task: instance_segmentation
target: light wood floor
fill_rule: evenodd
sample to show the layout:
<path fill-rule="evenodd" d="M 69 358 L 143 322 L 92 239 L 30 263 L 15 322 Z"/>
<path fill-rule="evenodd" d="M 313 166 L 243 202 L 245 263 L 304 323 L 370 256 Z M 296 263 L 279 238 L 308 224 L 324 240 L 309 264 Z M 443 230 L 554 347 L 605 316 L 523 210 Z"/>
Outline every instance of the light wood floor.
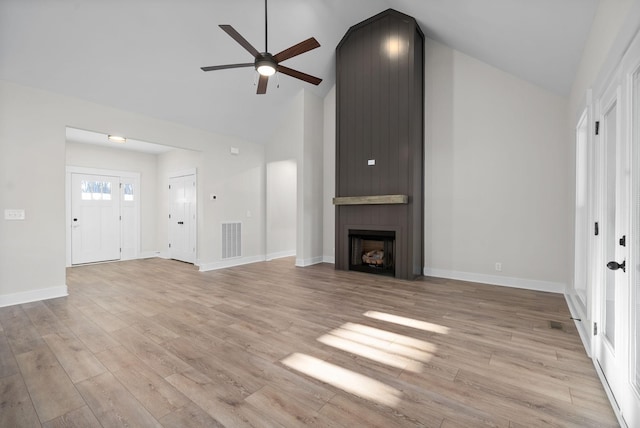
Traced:
<path fill-rule="evenodd" d="M 68 268 L 67 275 L 70 297 L 0 308 L 0 427 L 112 427 L 216 427 L 257 426 L 380 427 L 409 426 L 444 427 L 617 427 L 616 420 L 590 360 L 586 356 L 562 295 L 426 278 L 409 282 L 360 273 L 335 271 L 330 264 L 295 269 L 291 258 L 200 274 L 192 265 L 156 259 Z M 562 329 L 550 328 L 550 321 L 557 321 Z"/>

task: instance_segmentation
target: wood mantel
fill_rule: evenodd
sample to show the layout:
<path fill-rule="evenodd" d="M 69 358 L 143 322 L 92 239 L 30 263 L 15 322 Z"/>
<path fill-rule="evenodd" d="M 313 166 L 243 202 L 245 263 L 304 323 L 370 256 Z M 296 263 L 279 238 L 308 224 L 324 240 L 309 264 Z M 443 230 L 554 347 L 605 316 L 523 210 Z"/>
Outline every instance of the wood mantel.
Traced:
<path fill-rule="evenodd" d="M 371 205 L 394 204 L 408 204 L 409 199 L 408 195 L 377 195 L 375 196 L 364 196 L 342 197 L 333 197 L 333 205 Z"/>

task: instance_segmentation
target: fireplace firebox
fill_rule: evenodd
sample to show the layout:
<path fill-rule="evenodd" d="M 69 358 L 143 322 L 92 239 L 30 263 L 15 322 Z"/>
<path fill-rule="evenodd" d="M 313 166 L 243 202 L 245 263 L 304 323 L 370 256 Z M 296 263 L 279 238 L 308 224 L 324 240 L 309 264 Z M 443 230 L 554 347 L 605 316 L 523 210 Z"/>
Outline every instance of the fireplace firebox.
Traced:
<path fill-rule="evenodd" d="M 395 231 L 363 230 L 349 230 L 350 255 L 349 270 L 393 276 L 395 276 L 395 265 L 394 261 L 395 253 Z"/>

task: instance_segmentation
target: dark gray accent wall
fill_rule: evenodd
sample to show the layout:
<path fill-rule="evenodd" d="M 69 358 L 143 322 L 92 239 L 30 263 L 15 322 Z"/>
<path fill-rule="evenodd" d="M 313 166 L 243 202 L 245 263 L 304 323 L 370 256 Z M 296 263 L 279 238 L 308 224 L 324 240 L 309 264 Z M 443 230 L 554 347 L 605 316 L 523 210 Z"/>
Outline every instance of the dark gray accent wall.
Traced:
<path fill-rule="evenodd" d="M 349 250 L 348 229 L 390 230 L 396 232 L 396 277 L 406 279 L 421 275 L 423 262 L 423 224 L 424 60 L 424 36 L 414 18 L 390 9 L 350 28 L 336 49 L 337 60 L 336 91 L 336 197 L 390 195 L 409 195 L 409 204 L 387 205 L 336 205 L 336 254 L 335 265 L 337 269 L 348 269 Z M 376 165 L 368 165 L 368 160 L 374 160 Z"/>

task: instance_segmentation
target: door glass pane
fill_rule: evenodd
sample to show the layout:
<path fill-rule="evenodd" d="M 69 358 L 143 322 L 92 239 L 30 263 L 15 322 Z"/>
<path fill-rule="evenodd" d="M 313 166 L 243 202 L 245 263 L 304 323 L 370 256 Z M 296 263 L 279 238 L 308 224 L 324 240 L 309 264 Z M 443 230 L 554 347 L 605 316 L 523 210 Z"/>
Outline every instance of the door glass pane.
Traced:
<path fill-rule="evenodd" d="M 631 294 L 633 301 L 631 316 L 632 320 L 631 329 L 632 337 L 635 343 L 635 361 L 635 371 L 635 387 L 640 390 L 640 273 L 637 267 L 634 276 L 635 274 L 635 290 Z M 632 126 L 634 151 L 638 154 L 634 160 L 636 163 L 635 167 L 640 166 L 640 73 L 635 73 L 633 81 L 633 91 L 632 110 L 634 113 L 632 121 Z M 640 181 L 636 187 L 639 194 L 635 194 L 636 211 L 635 209 L 636 217 L 634 221 L 634 232 L 636 249 L 635 254 L 639 254 L 640 248 Z M 638 265 L 637 259 L 632 265 Z"/>
<path fill-rule="evenodd" d="M 587 287 L 588 269 L 589 265 L 588 260 L 589 239 L 590 235 L 588 201 L 588 122 L 587 111 L 585 110 L 580 119 L 576 128 L 576 187 L 575 240 L 575 268 L 574 287 L 577 295 L 583 305 L 583 309 L 587 307 Z"/>
<path fill-rule="evenodd" d="M 123 184 L 123 197 L 124 201 L 134 201 L 134 191 L 133 184 L 131 183 L 127 183 Z"/>
<path fill-rule="evenodd" d="M 81 180 L 81 200 L 111 200 L 111 182 L 93 181 Z"/>
<path fill-rule="evenodd" d="M 605 245 L 606 259 L 605 263 L 616 260 L 616 239 L 615 235 L 616 217 L 616 144 L 617 132 L 616 128 L 617 118 L 617 105 L 615 102 L 604 115 L 604 132 L 606 156 L 606 186 L 605 190 L 606 206 L 606 226 Z M 604 335 L 615 350 L 615 315 L 616 311 L 615 288 L 616 271 L 605 269 L 606 273 L 604 316 Z"/>

